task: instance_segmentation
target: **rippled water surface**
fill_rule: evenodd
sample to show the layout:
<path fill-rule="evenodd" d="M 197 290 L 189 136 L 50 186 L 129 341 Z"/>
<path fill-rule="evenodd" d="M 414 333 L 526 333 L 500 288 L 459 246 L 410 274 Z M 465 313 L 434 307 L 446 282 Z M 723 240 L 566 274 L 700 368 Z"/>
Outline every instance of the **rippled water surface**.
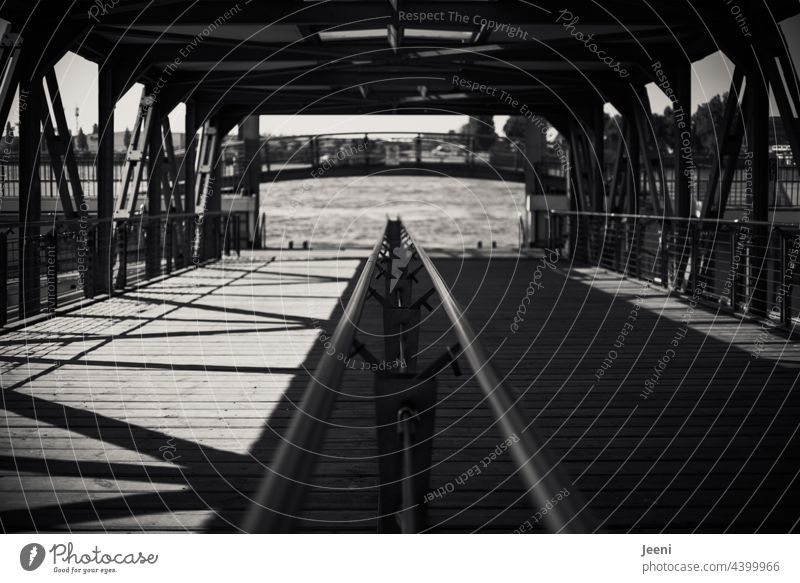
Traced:
<path fill-rule="evenodd" d="M 509 248 L 519 245 L 519 215 L 524 205 L 524 188 L 522 184 L 470 179 L 397 176 L 372 176 L 280 182 L 261 186 L 261 210 L 266 214 L 267 242 L 270 247 L 287 246 L 291 239 L 297 247 L 307 240 L 313 247 L 371 247 L 379 235 L 388 215 L 393 218 L 399 215 L 420 240 L 430 247 L 474 248 L 480 240 L 486 246 L 496 240 L 498 247 Z"/>

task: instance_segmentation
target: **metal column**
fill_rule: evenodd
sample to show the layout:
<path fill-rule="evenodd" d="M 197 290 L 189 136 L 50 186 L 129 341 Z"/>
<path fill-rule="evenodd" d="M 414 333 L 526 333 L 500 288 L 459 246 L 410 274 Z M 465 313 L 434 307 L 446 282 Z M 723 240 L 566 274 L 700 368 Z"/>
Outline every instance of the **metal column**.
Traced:
<path fill-rule="evenodd" d="M 100 66 L 98 84 L 98 104 L 99 132 L 97 159 L 97 219 L 108 219 L 110 222 L 102 222 L 98 225 L 96 235 L 97 254 L 95 265 L 95 289 L 97 293 L 111 293 L 112 287 L 113 257 L 111 220 L 114 208 L 114 112 L 116 99 L 113 93 L 113 66 L 109 61 Z"/>
<path fill-rule="evenodd" d="M 20 234 L 19 257 L 20 268 L 19 293 L 20 319 L 38 314 L 41 310 L 40 285 L 40 267 L 39 254 L 41 242 L 38 238 L 39 228 L 30 224 L 41 220 L 41 187 L 39 169 L 40 155 L 42 95 L 42 78 L 25 76 L 20 83 L 19 94 L 20 141 L 19 158 L 19 180 L 20 186 L 19 219 L 24 225 Z M 24 57 L 23 65 L 26 70 L 34 70 L 35 64 L 32 53 L 26 53 Z"/>

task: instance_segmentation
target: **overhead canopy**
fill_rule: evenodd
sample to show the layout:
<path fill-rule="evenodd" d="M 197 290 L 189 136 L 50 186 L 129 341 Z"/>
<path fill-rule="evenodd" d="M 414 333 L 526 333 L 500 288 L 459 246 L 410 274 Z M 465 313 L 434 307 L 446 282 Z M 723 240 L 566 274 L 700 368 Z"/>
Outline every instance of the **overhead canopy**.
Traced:
<path fill-rule="evenodd" d="M 468 114 L 513 114 L 528 111 L 555 116 L 598 101 L 612 101 L 632 87 L 654 81 L 653 63 L 662 61 L 666 69 L 698 60 L 722 49 L 730 56 L 747 56 L 749 35 L 763 6 L 738 18 L 724 1 L 650 2 L 643 0 L 609 0 L 567 3 L 551 0 L 533 2 L 360 0 L 311 2 L 298 0 L 251 1 L 182 0 L 53 3 L 40 1 L 33 9 L 29 0 L 8 0 L 0 11 L 28 43 L 35 43 L 45 53 L 38 66 L 50 66 L 68 49 L 103 66 L 113 66 L 117 95 L 136 82 L 157 86 L 162 104 L 171 105 L 190 99 L 211 104 L 234 117 L 255 114 L 459 113 Z M 769 2 L 769 18 L 779 21 L 800 12 L 796 1 Z"/>

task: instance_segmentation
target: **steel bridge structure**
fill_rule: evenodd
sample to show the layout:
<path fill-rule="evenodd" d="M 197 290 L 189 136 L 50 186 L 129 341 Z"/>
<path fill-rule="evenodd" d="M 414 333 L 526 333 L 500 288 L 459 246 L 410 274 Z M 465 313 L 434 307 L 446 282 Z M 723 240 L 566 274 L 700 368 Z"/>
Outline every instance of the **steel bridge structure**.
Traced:
<path fill-rule="evenodd" d="M 33 2 L 6 0 L 0 7 L 0 127 L 5 127 L 15 102 L 19 109 L 16 220 L 0 223 L 0 315 L 6 425 L 2 471 L 23 474 L 0 510 L 4 530 L 119 527 L 160 529 L 237 530 L 256 532 L 375 530 L 382 532 L 461 531 L 792 531 L 798 529 L 796 496 L 797 424 L 797 359 L 777 364 L 784 352 L 761 337 L 759 327 L 791 344 L 798 316 L 795 268 L 800 237 L 796 224 L 775 221 L 777 178 L 768 123 L 778 113 L 796 166 L 800 158 L 800 83 L 791 48 L 798 32 L 796 0 L 716 0 L 564 2 L 360 0 L 214 0 Z M 224 193 L 257 199 L 261 182 L 312 177 L 324 166 L 328 177 L 380 172 L 398 175 L 444 173 L 524 182 L 531 235 L 514 258 L 484 266 L 479 256 L 462 278 L 454 257 L 427 251 L 411 225 L 389 219 L 371 251 L 352 258 L 344 277 L 325 253 L 300 260 L 255 250 L 241 260 L 242 231 L 258 229 L 256 216 L 241 217 L 223 206 Z M 650 334 L 669 344 L 688 304 L 722 319 L 724 331 L 708 341 L 706 319 L 686 326 L 683 338 L 696 357 L 674 365 L 673 416 L 652 405 L 667 392 L 648 376 L 657 348 L 626 361 L 630 371 L 612 388 L 593 365 L 609 357 L 570 335 L 573 327 L 561 316 L 534 351 L 533 323 L 544 328 L 550 317 L 525 313 L 507 293 L 524 294 L 529 281 L 515 269 L 520 257 L 545 266 L 547 301 L 585 316 L 612 345 L 620 319 L 608 324 L 606 298 L 618 293 L 641 308 Z M 410 127 L 406 133 L 296 136 L 294 149 L 282 158 L 274 151 L 285 136 L 259 137 L 258 115 L 397 115 L 465 114 L 525 116 L 525 136 L 515 148 L 480 146 L 467 135 L 432 136 Z M 99 134 L 89 206 L 54 67 L 70 51 L 96 64 Z M 732 65 L 731 82 L 707 174 L 699 182 L 692 147 L 693 64 L 721 51 Z M 78 369 L 108 380 L 109 351 L 120 346 L 121 387 L 150 383 L 133 396 L 108 388 L 91 411 Z M 673 112 L 669 151 L 659 150 L 647 86 L 653 82 L 670 99 Z M 298 283 L 314 289 L 332 318 L 320 324 L 316 304 L 272 304 L 270 291 Z M 157 374 L 173 374 L 185 409 L 178 414 L 150 398 L 166 391 Z M 135 120 L 119 119 L 115 104 L 137 83 L 143 87 Z M 607 159 L 604 107 L 620 112 L 618 149 Z M 480 480 L 498 479 L 484 487 L 468 462 L 489 446 L 501 450 Z M 185 148 L 176 150 L 168 115 L 185 105 Z M 285 347 L 314 329 L 308 360 L 294 361 Z M 564 141 L 564 159 L 553 163 L 544 134 L 552 125 Z M 129 124 L 134 129 L 124 159 L 114 155 L 114 131 Z M 524 370 L 507 374 L 496 353 L 507 341 Z M 732 339 L 739 327 L 757 347 L 752 367 Z M 86 439 L 74 458 L 53 460 L 75 433 Z M 503 301 L 474 292 L 475 305 L 464 289 L 486 279 Z M 509 382 L 545 382 L 554 392 L 514 391 Z M 381 343 L 358 338 L 361 319 L 383 335 Z M 231 295 L 245 285 L 261 294 L 258 306 Z M 224 144 L 235 140 L 238 162 L 228 174 Z M 94 475 L 92 492 L 73 489 L 71 478 Z M 602 268 L 604 290 L 583 290 L 594 271 Z M 60 304 L 83 297 L 80 322 Z M 139 353 L 129 342 L 146 337 L 160 340 Z M 229 405 L 229 419 L 208 407 L 220 397 Z M 375 376 L 355 376 L 349 366 L 354 358 Z M 62 485 L 48 489 L 35 474 L 46 472 Z M 756 385 L 768 378 L 774 391 L 762 400 Z M 93 442 L 114 445 L 101 463 Z M 196 355 L 221 336 L 203 366 Z M 107 331 L 101 305 L 117 312 Z M 43 189 L 42 164 L 48 164 L 52 185 Z M 176 361 L 163 362 L 165 344 L 176 350 Z M 237 407 L 254 396 L 258 414 Z M 220 310 L 240 327 L 222 329 Z M 498 313 L 514 324 L 493 331 Z M 239 451 L 243 433 L 253 438 L 252 449 Z M 741 392 L 729 387 L 740 364 Z M 120 488 L 119 495 L 103 490 L 106 479 Z M 460 493 L 447 476 L 470 484 Z M 734 204 L 743 211 L 737 221 L 727 213 Z M 377 452 L 365 452 L 368 431 Z M 170 334 L 196 344 L 171 344 Z M 45 190 L 59 203 L 47 208 Z M 487 442 L 483 425 L 498 434 Z"/>

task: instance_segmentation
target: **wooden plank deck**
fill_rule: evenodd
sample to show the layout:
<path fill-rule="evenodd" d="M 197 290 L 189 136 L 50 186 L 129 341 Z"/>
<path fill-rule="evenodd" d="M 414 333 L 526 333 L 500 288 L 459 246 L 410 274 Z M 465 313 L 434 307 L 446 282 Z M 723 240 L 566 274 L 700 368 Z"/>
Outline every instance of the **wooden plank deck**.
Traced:
<path fill-rule="evenodd" d="M 163 280 L 136 292 L 0 337 L 0 366 L 4 409 L 0 434 L 0 518 L 4 530 L 236 530 L 258 481 L 275 450 L 324 346 L 316 339 L 320 328 L 331 331 L 365 253 L 295 252 L 281 255 L 258 253 Z M 598 528 L 608 531 L 797 531 L 800 403 L 795 386 L 800 368 L 800 347 L 751 323 L 710 310 L 612 273 L 558 263 L 558 270 L 545 269 L 517 332 L 510 326 L 541 260 L 484 254 L 436 254 L 436 261 L 500 371 L 520 393 L 534 424 L 572 479 L 562 487 L 583 493 Z M 501 440 L 465 362 L 463 376 L 440 375 L 431 490 L 453 483 L 452 491 L 430 503 L 429 530 L 511 532 L 533 516 L 507 453 L 461 484 L 455 479 L 489 455 Z M 298 529 L 317 532 L 374 531 L 377 511 L 377 469 L 371 372 L 348 369 Z M 446 317 L 436 303 L 422 327 L 422 367 L 453 340 Z M 377 303 L 369 301 L 358 334 L 375 354 L 381 355 L 381 314 Z M 642 397 L 643 386 L 669 348 L 675 351 L 650 396 Z M 600 380 L 595 375 L 612 349 L 617 355 Z M 632 326 L 622 346 L 613 346 L 626 322 Z M 677 337 L 684 320 L 689 328 Z"/>

